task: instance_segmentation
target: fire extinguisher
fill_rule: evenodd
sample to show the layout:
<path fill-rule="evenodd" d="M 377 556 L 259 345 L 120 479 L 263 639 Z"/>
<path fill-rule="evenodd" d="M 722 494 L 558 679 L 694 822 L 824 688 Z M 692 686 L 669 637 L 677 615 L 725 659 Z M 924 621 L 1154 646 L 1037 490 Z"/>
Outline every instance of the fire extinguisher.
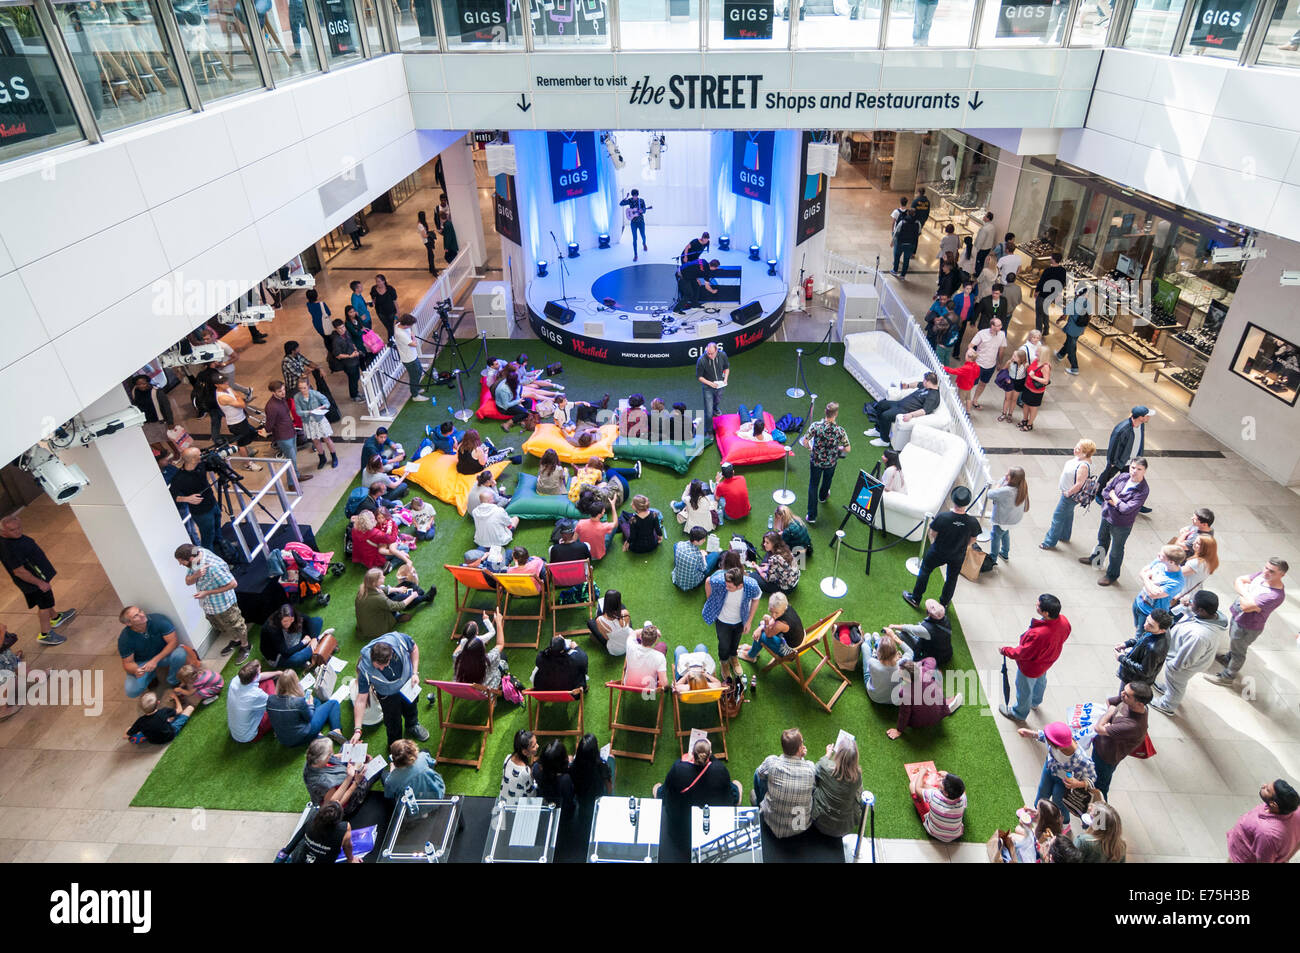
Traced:
<path fill-rule="evenodd" d="M 803 286 L 805 300 L 810 301 L 813 299 L 814 291 L 814 278 L 810 276 L 805 279 Z"/>

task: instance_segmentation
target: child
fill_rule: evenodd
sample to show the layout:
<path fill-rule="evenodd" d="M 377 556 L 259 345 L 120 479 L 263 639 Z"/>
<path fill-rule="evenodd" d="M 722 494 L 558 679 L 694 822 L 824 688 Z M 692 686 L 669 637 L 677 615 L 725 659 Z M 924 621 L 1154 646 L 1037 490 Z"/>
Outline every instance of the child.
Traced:
<path fill-rule="evenodd" d="M 964 782 L 957 776 L 944 771 L 937 772 L 939 780 L 938 786 L 924 786 L 930 772 L 922 770 L 916 772 L 911 782 L 911 797 L 927 833 L 937 840 L 947 843 L 959 839 L 964 831 L 963 819 L 967 804 Z"/>
<path fill-rule="evenodd" d="M 426 426 L 425 431 L 435 450 L 449 454 L 456 453 L 460 441 L 464 435 L 464 431 L 456 429 L 451 421 L 446 421 L 437 428 Z"/>
<path fill-rule="evenodd" d="M 995 565 L 998 558 L 1009 559 L 1009 534 L 1006 527 L 1019 523 L 1029 508 L 1027 482 L 1024 469 L 1018 467 L 1011 467 L 999 485 L 988 494 L 993 505 L 991 537 L 989 550 L 990 566 Z"/>
<path fill-rule="evenodd" d="M 423 541 L 431 540 L 436 536 L 435 512 L 433 506 L 417 496 L 409 503 L 409 510 L 417 539 Z"/>
<path fill-rule="evenodd" d="M 945 370 L 953 376 L 965 409 L 969 415 L 971 407 L 973 389 L 980 373 L 980 368 L 976 361 L 976 353 L 973 349 L 966 352 L 966 362 L 959 368 L 945 366 Z"/>
<path fill-rule="evenodd" d="M 997 418 L 999 422 L 1013 422 L 1013 413 L 1018 395 L 1023 393 L 1025 380 L 1027 376 L 1029 359 L 1026 348 L 1022 347 L 1017 349 L 1005 366 L 1012 383 L 1012 389 L 1005 392 L 1001 414 Z"/>
<path fill-rule="evenodd" d="M 179 683 L 174 690 L 178 700 L 185 704 L 192 706 L 197 703 L 206 705 L 216 701 L 224 687 L 224 680 L 218 672 L 207 670 L 200 661 L 199 665 L 187 664 L 177 672 Z"/>
<path fill-rule="evenodd" d="M 152 692 L 146 692 L 138 699 L 142 714 L 126 732 L 125 737 L 133 743 L 140 744 L 146 741 L 156 744 L 166 744 L 175 738 L 188 721 L 194 710 L 193 705 L 186 705 L 178 712 L 175 708 L 168 706 L 160 706 L 157 696 Z M 172 701 L 178 705 L 173 695 Z"/>
<path fill-rule="evenodd" d="M 402 563 L 397 569 L 396 574 L 396 578 L 400 587 L 415 589 L 419 589 L 419 578 L 418 573 L 413 564 Z"/>

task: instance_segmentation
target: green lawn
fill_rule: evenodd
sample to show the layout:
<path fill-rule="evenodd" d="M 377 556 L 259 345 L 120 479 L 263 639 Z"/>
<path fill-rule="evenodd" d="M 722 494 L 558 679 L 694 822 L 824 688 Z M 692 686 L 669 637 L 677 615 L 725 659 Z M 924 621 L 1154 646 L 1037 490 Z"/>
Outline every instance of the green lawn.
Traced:
<path fill-rule="evenodd" d="M 753 771 L 764 757 L 778 750 L 781 730 L 799 726 L 815 758 L 843 727 L 858 737 L 866 786 L 877 794 L 877 832 L 884 837 L 924 838 L 908 797 L 903 763 L 928 759 L 965 779 L 969 797 L 966 840 L 983 841 L 1020 806 L 1021 796 L 993 720 L 968 696 L 965 708 L 935 728 L 913 730 L 896 742 L 885 737 L 896 711 L 871 704 L 864 694 L 859 667 L 831 715 L 824 712 L 779 669 L 761 677 L 756 701 L 746 704 L 728 735 L 731 773 L 749 789 Z M 233 743 L 226 729 L 223 699 L 198 712 L 137 793 L 134 805 L 245 810 L 298 811 L 304 802 L 301 750 L 283 749 L 271 737 L 251 746 Z M 833 510 L 824 509 L 814 534 L 817 550 L 790 601 L 807 624 L 838 608 L 869 631 L 917 616 L 898 596 L 911 583 L 903 562 L 917 547 L 905 543 L 875 555 L 870 576 L 863 575 L 863 557 L 846 549 L 839 574 L 849 581 L 849 596 L 839 601 L 822 596 L 818 583 L 831 572 L 832 554 L 827 543 L 839 521 L 858 468 L 870 468 L 880 455 L 862 435 L 864 391 L 839 364 L 828 368 L 806 358 L 807 385 L 818 397 L 818 414 L 828 399 L 838 399 L 854 451 L 840 466 L 832 493 Z M 703 593 L 681 594 L 669 581 L 676 530 L 668 504 L 678 497 L 690 476 L 712 479 L 720 459 L 712 444 L 685 477 L 651 465 L 632 487 L 668 515 L 671 536 L 657 552 L 643 557 L 622 553 L 619 537 L 595 572 L 600 589 L 620 589 L 636 623 L 653 619 L 672 646 L 702 642 L 716 653 L 713 630 L 700 619 Z M 439 586 L 437 602 L 417 614 L 406 630 L 421 646 L 423 677 L 451 677 L 452 580 L 441 568 L 472 545 L 472 521 L 438 501 L 439 533 L 413 555 L 423 582 Z M 526 343 L 535 366 L 562 359 L 565 371 L 557 378 L 574 398 L 589 399 L 635 391 L 698 407 L 701 397 L 690 369 L 615 368 L 570 359 L 537 341 Z M 793 345 L 768 344 L 734 358 L 723 410 L 760 400 L 775 418 L 788 411 L 806 415 L 809 399 L 790 400 L 783 392 L 792 383 Z M 446 765 L 442 770 L 450 792 L 495 796 L 500 766 L 525 718 L 523 710 L 501 705 L 482 770 Z M 620 758 L 617 767 L 617 792 L 644 794 L 663 777 L 677 751 L 670 704 L 665 706 L 666 732 L 654 763 Z M 755 512 L 723 528 L 759 540 L 783 476 L 780 464 L 744 469 Z M 621 675 L 621 661 L 587 643 L 592 668 L 585 723 L 605 744 L 609 739 L 607 682 Z M 352 603 L 362 572 L 354 565 L 342 578 L 327 582 L 334 601 L 321 613 L 327 626 L 337 626 L 342 657 L 354 661 L 360 645 L 353 635 Z M 437 389 L 438 405 L 408 404 L 391 428 L 395 439 L 412 449 L 419 443 L 426 423 L 444 421 L 454 392 Z M 551 525 L 530 520 L 516 535 L 517 543 L 545 555 Z M 342 502 L 316 531 L 320 547 L 341 549 Z M 792 461 L 790 480 L 799 513 L 806 499 L 807 453 L 800 450 Z M 955 618 L 953 670 L 971 671 L 972 660 Z M 520 444 L 522 436 L 491 424 L 479 428 L 499 446 Z M 531 650 L 510 651 L 511 669 L 525 680 L 533 665 Z M 421 703 L 422 717 L 437 744 L 437 709 Z M 846 540 L 865 548 L 867 529 L 853 520 Z M 381 727 L 367 733 L 371 744 L 383 745 Z M 346 465 L 354 465 L 360 450 L 346 447 Z M 819 687 L 833 691 L 834 679 L 823 672 Z M 499 345 L 492 354 L 513 357 L 515 351 Z M 460 748 L 477 747 L 477 740 L 464 736 Z M 535 473 L 537 460 L 528 456 L 523 467 Z M 350 729 L 351 710 L 345 707 L 345 731 Z M 638 743 L 622 735 L 620 748 Z M 512 466 L 501 481 L 512 486 Z"/>

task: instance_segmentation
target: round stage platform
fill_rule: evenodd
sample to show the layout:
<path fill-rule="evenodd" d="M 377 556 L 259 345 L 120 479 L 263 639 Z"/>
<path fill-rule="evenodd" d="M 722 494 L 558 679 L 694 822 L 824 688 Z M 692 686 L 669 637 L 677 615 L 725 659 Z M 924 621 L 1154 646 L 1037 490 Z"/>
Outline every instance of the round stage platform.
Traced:
<path fill-rule="evenodd" d="M 766 263 L 749 261 L 745 252 L 713 250 L 705 254 L 722 262 L 717 297 L 680 315 L 671 311 L 677 295 L 675 255 L 704 229 L 651 227 L 647 237 L 654 252 L 642 252 L 638 264 L 631 261 L 631 244 L 585 251 L 578 257 L 563 260 L 567 270 L 561 283 L 560 262 L 551 262 L 546 278 L 532 278 L 527 285 L 526 300 L 531 325 L 536 335 L 575 357 L 616 365 L 679 366 L 693 364 L 710 340 L 718 342 L 728 354 L 736 354 L 773 336 L 783 319 L 787 291 L 783 277 L 768 275 Z M 757 307 L 733 320 L 731 313 L 753 302 Z M 611 310 L 600 304 L 605 298 L 613 298 L 617 305 Z M 562 321 L 562 310 L 573 311 L 572 321 Z M 557 305 L 548 315 L 548 302 Z"/>

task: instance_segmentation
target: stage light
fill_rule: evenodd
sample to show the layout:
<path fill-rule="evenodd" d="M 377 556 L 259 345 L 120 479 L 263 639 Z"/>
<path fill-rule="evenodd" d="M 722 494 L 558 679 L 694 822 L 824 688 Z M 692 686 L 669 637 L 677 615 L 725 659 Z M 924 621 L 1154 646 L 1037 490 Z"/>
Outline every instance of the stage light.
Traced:
<path fill-rule="evenodd" d="M 777 266 L 778 262 L 777 259 L 768 259 L 767 262 L 768 270 L 767 275 L 775 277 L 777 274 Z"/>
<path fill-rule="evenodd" d="M 760 246 L 756 244 L 752 244 L 749 248 L 749 260 L 757 262 L 760 261 Z"/>
<path fill-rule="evenodd" d="M 547 277 L 549 261 L 542 259 L 544 260 L 538 260 L 537 265 L 537 277 L 542 278 Z"/>
<path fill-rule="evenodd" d="M 610 248 L 611 240 L 609 235 L 603 233 L 598 236 L 598 249 L 606 249 Z"/>
<path fill-rule="evenodd" d="M 718 251 L 730 251 L 730 244 L 731 240 L 729 235 L 721 235 L 718 240 Z"/>
<path fill-rule="evenodd" d="M 567 253 L 569 258 L 575 258 L 579 257 L 579 244 L 576 242 L 570 242 L 567 246 Z"/>

